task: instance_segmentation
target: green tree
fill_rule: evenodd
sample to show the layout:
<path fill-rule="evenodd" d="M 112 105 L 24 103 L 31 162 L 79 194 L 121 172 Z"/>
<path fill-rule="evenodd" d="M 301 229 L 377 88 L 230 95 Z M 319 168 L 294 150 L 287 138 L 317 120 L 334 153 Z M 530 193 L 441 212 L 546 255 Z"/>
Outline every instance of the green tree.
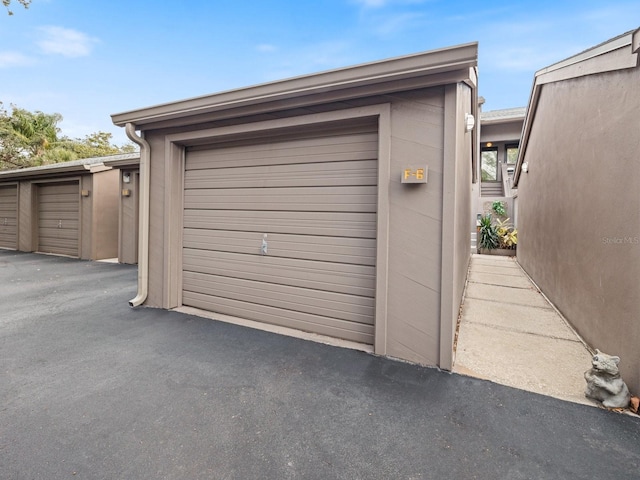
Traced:
<path fill-rule="evenodd" d="M 13 11 L 10 9 L 10 5 L 12 0 L 2 0 L 2 4 L 7 8 L 7 11 L 8 15 L 13 15 Z M 32 1 L 33 0 L 17 0 L 19 4 L 20 4 L 25 7 L 23 8 L 28 8 Z"/>
<path fill-rule="evenodd" d="M 112 134 L 107 132 L 97 132 L 86 136 L 82 139 L 71 139 L 60 135 L 58 124 L 63 118 L 59 113 L 49 114 L 38 111 L 33 112 L 13 106 L 11 112 L 7 112 L 0 101 L 0 170 L 16 168 L 21 168 L 68 161 L 83 158 L 104 156 L 123 153 L 130 153 L 136 151 L 136 147 L 130 143 L 120 146 L 112 144 Z"/>
<path fill-rule="evenodd" d="M 77 158 L 85 158 L 119 154 L 122 153 L 130 153 L 136 150 L 135 146 L 131 143 L 120 146 L 112 144 L 112 133 L 99 131 L 85 136 L 82 140 L 74 140 L 66 138 L 61 139 L 60 144 L 65 149 L 74 153 Z"/>

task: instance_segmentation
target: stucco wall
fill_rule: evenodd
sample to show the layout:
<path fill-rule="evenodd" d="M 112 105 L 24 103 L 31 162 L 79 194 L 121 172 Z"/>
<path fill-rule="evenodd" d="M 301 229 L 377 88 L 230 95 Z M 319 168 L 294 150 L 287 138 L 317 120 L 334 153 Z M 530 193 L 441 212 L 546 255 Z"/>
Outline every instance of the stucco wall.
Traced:
<path fill-rule="evenodd" d="M 519 231 L 518 260 L 545 293 L 591 346 L 622 357 L 620 368 L 624 378 L 633 391 L 640 392 L 640 297 L 639 293 L 640 260 L 640 171 L 638 162 L 640 153 L 640 94 L 640 68 L 595 75 L 543 85 L 524 160 L 530 172 L 521 174 L 518 188 L 519 200 Z"/>
<path fill-rule="evenodd" d="M 92 259 L 99 259 L 114 258 L 118 256 L 118 236 L 119 224 L 118 220 L 119 200 L 119 170 L 116 169 L 97 173 L 93 175 L 94 204 L 93 218 L 92 221 L 93 225 L 94 239 L 92 247 Z"/>

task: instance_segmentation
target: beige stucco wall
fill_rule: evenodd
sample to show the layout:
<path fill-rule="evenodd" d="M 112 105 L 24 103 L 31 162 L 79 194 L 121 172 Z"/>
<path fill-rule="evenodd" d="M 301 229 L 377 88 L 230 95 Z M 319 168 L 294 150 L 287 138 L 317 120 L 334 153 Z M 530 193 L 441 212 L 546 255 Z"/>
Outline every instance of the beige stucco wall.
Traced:
<path fill-rule="evenodd" d="M 118 259 L 120 263 L 131 264 L 136 264 L 138 261 L 138 227 L 139 193 L 139 170 L 136 168 L 123 168 L 119 170 L 119 187 L 120 191 L 119 208 L 118 245 Z M 129 176 L 129 183 L 124 183 L 122 175 L 126 172 Z M 123 194 L 126 189 L 129 194 L 128 196 Z"/>
<path fill-rule="evenodd" d="M 544 292 L 590 345 L 605 352 L 622 356 L 621 371 L 631 390 L 640 393 L 640 294 L 640 170 L 638 166 L 640 151 L 640 100 L 640 68 L 578 78 L 543 85 L 524 159 L 530 172 L 521 174 L 518 187 L 519 231 L 518 260 Z"/>
<path fill-rule="evenodd" d="M 445 87 L 425 89 L 365 98 L 334 104 L 326 104 L 295 112 L 299 115 L 321 111 L 325 112 L 369 105 L 390 104 L 390 132 L 386 132 L 390 151 L 390 181 L 388 186 L 389 204 L 387 327 L 386 355 L 429 365 L 440 365 L 441 322 L 443 181 L 444 169 L 444 149 Z M 149 294 L 145 305 L 167 308 L 177 307 L 177 295 L 169 288 L 172 268 L 168 235 L 175 238 L 176 232 L 168 233 L 165 190 L 167 186 L 165 135 L 192 130 L 216 127 L 230 122 L 196 125 L 178 129 L 148 130 L 143 133 L 151 149 L 150 187 Z M 446 159 L 452 167 L 452 176 L 460 175 L 458 186 L 467 191 L 460 193 L 453 184 L 448 190 L 457 214 L 446 220 L 455 223 L 455 235 L 449 248 L 452 298 L 458 298 L 458 304 L 450 300 L 445 308 L 447 315 L 446 323 L 454 326 L 466 273 L 469 251 L 468 219 L 470 214 L 471 134 L 464 135 L 464 113 L 471 110 L 471 90 L 467 87 L 453 85 L 452 116 L 463 136 L 453 141 L 451 158 Z M 426 164 L 429 170 L 427 185 L 404 185 L 400 184 L 401 172 L 409 164 Z M 469 150 L 468 155 L 456 157 L 457 145 Z M 290 117 L 293 112 L 283 111 L 270 117 Z M 233 123 L 248 122 L 256 119 L 236 119 Z M 180 189 L 175 189 L 174 195 L 181 195 Z M 465 102 L 458 106 L 459 97 Z"/>
<path fill-rule="evenodd" d="M 110 258 L 116 258 L 118 255 L 118 234 L 119 224 L 118 220 L 119 216 L 118 212 L 119 208 L 119 171 L 115 169 L 97 173 L 93 175 L 93 194 L 94 199 L 92 221 L 93 238 L 91 258 L 95 260 Z"/>

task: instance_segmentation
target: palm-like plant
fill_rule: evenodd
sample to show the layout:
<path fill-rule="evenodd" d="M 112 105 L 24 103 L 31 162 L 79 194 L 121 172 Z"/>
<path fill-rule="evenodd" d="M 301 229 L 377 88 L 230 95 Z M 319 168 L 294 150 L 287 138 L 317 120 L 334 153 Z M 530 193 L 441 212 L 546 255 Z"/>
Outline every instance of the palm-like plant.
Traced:
<path fill-rule="evenodd" d="M 498 248 L 500 243 L 498 233 L 496 227 L 493 225 L 492 220 L 490 215 L 486 215 L 482 217 L 481 216 L 479 230 L 480 236 L 479 243 L 481 248 L 489 249 L 489 250 Z"/>

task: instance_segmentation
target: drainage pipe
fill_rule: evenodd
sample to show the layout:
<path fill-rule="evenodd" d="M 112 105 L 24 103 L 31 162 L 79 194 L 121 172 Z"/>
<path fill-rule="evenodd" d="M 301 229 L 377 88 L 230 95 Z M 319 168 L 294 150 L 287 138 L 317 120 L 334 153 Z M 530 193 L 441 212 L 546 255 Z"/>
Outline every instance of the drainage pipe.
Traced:
<path fill-rule="evenodd" d="M 136 297 L 129 301 L 129 307 L 136 307 L 144 303 L 148 295 L 149 251 L 149 184 L 150 186 L 149 173 L 150 147 L 147 141 L 136 133 L 134 123 L 126 123 L 125 130 L 128 138 L 140 147 L 140 175 L 141 183 L 139 195 L 139 230 L 138 253 L 138 292 Z"/>

